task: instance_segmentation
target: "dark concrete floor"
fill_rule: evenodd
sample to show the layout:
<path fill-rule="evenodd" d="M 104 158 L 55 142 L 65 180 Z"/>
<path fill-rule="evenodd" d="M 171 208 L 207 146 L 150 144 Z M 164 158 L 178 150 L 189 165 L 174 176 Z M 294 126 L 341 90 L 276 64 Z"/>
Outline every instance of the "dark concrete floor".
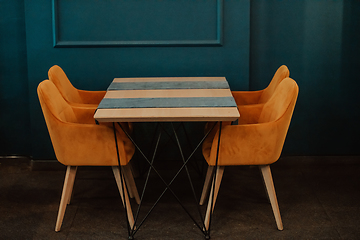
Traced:
<path fill-rule="evenodd" d="M 260 172 L 257 167 L 226 167 L 211 225 L 211 239 L 360 239 L 360 157 L 284 157 L 271 167 L 284 227 L 284 231 L 278 231 L 264 188 Z M 65 172 L 65 168 L 35 170 L 26 161 L 8 160 L 0 159 L 0 239 L 127 239 L 125 215 L 110 167 L 84 167 L 79 169 L 75 184 L 72 202 L 67 208 L 61 231 L 57 233 L 54 230 Z M 166 194 L 136 234 L 134 239 L 204 239 L 203 234 L 181 208 L 171 194 Z M 174 186 L 175 191 L 192 214 L 197 217 L 185 175 L 180 175 Z M 160 193 L 163 186 L 156 176 L 151 176 L 141 215 L 155 199 L 154 196 Z M 196 191 L 200 194 L 203 181 L 195 172 L 193 176 Z M 168 181 L 168 173 L 176 164 L 160 167 L 160 171 Z M 139 190 L 144 183 L 144 178 L 136 178 Z M 137 205 L 132 199 L 134 210 Z M 203 206 L 200 211 L 206 212 Z"/>

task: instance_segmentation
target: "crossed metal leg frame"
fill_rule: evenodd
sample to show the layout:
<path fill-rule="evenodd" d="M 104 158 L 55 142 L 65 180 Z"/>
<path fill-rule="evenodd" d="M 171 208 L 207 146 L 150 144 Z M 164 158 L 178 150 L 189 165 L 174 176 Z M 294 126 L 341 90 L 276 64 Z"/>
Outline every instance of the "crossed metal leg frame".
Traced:
<path fill-rule="evenodd" d="M 118 184 L 121 184 L 124 191 L 121 192 L 126 213 L 127 213 L 126 219 L 128 230 L 128 239 L 134 239 L 134 236 L 149 215 L 156 206 L 165 193 L 169 190 L 184 210 L 203 234 L 206 239 L 210 239 L 210 227 L 212 212 L 212 210 L 205 220 L 199 206 L 199 202 L 197 197 L 195 191 L 187 165 L 187 164 L 194 154 L 199 148 L 207 137 L 217 124 L 214 124 L 212 128 L 208 131 L 198 144 L 193 150 L 189 157 L 185 158 L 178 136 L 174 127 L 173 123 L 170 122 L 173 133 L 175 137 L 177 146 L 178 146 L 183 164 L 169 183 L 166 182 L 153 165 L 161 137 L 162 130 L 160 130 L 156 140 L 154 151 L 150 160 L 147 156 L 146 156 L 132 138 L 120 124 L 118 124 L 127 136 L 132 142 L 136 148 L 150 166 L 146 178 L 143 190 L 141 194 L 139 206 L 138 207 L 134 218 L 131 208 L 126 189 L 126 182 L 123 176 L 122 168 L 118 168 L 120 174 Z M 185 169 L 190 185 L 194 199 L 194 203 L 197 207 L 197 211 L 202 223 L 198 223 L 194 217 L 186 208 L 175 193 L 170 187 L 174 181 L 176 179 L 183 169 Z M 151 171 L 154 171 L 166 187 L 155 202 L 143 219 L 139 221 L 139 215 L 143 200 L 146 188 L 147 187 Z M 218 145 L 216 161 L 216 166 L 217 166 L 221 133 L 222 122 L 220 122 L 219 130 Z M 214 193 L 212 192 L 209 201 L 209 205 L 213 207 L 214 201 Z M 113 125 L 116 148 L 118 153 L 117 139 L 116 136 L 115 123 Z M 215 186 L 217 172 L 214 170 L 213 177 L 213 183 Z M 119 152 L 118 154 L 118 163 L 120 167 L 120 164 Z M 129 187 L 129 192 L 131 195 L 132 187 Z"/>
<path fill-rule="evenodd" d="M 165 148 L 169 142 L 171 142 L 176 145 L 177 145 L 176 139 L 173 139 L 171 133 L 170 133 L 164 128 L 162 124 L 157 123 L 154 132 L 150 145 L 150 148 L 148 154 L 147 152 L 148 157 L 151 153 L 150 150 L 153 150 L 155 147 L 157 134 L 156 134 L 159 130 L 159 128 L 161 128 L 163 132 L 167 134 L 169 140 L 165 142 L 159 151 L 157 151 L 157 155 L 160 155 L 160 151 Z M 179 124 L 174 128 L 176 132 L 180 131 L 181 127 L 185 136 L 188 147 L 191 152 L 194 151 L 194 147 L 189 136 L 185 126 L 183 122 L 179 122 L 181 123 Z M 193 169 L 197 172 L 200 177 L 203 176 L 205 167 L 206 164 L 203 160 L 200 165 L 196 162 L 192 161 L 190 162 L 192 165 Z M 145 169 L 139 164 L 137 165 L 138 170 L 137 174 L 142 177 L 145 176 L 146 172 L 149 170 Z"/>

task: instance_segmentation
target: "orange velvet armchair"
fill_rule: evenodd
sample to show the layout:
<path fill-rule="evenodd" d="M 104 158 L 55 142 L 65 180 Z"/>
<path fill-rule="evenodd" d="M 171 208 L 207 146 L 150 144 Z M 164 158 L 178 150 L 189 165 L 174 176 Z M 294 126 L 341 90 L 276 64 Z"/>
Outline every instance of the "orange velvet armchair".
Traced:
<path fill-rule="evenodd" d="M 280 156 L 290 123 L 298 94 L 298 85 L 293 79 L 285 78 L 278 86 L 269 100 L 262 106 L 261 110 L 253 113 L 254 124 L 230 125 L 222 126 L 216 174 L 215 191 L 212 186 L 206 215 L 205 224 L 207 229 L 209 226 L 209 221 L 210 211 L 213 211 L 225 166 L 244 165 L 258 165 L 261 170 L 279 231 L 283 229 L 280 213 L 274 187 L 270 169 L 270 165 L 278 160 Z M 211 184 L 211 177 L 215 169 L 219 131 L 218 129 L 207 136 L 202 147 L 203 155 L 209 166 L 203 190 L 200 201 L 201 206 L 204 202 Z M 213 206 L 210 205 L 213 200 Z M 214 200 L 211 199 L 214 195 Z"/>
<path fill-rule="evenodd" d="M 117 151 L 115 141 L 115 133 L 113 128 L 102 124 L 98 125 L 94 122 L 92 109 L 79 107 L 70 104 L 64 100 L 57 87 L 50 80 L 45 80 L 38 85 L 37 91 L 40 103 L 57 160 L 61 163 L 67 166 L 67 168 L 61 200 L 56 224 L 55 231 L 60 231 L 67 204 L 69 203 L 77 170 L 77 166 L 111 166 L 122 198 L 123 203 L 127 210 L 127 214 L 130 226 L 134 222 L 129 200 L 127 193 L 136 198 L 139 203 L 139 197 L 131 170 L 128 165 L 135 151 L 135 147 L 122 130 L 118 126 L 116 129 L 117 143 L 120 160 L 121 170 L 124 173 L 125 179 L 120 177 L 120 169 L 118 165 Z M 122 187 L 125 186 L 125 192 Z M 125 183 L 122 186 L 121 182 Z M 126 190 L 127 185 L 128 191 Z"/>

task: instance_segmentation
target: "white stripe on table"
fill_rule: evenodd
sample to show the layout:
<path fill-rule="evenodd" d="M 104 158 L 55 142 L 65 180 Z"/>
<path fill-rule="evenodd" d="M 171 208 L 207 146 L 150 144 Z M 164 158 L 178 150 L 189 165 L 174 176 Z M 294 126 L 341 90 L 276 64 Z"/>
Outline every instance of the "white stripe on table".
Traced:
<path fill-rule="evenodd" d="M 181 81 L 185 82 L 188 81 L 226 81 L 225 77 L 161 77 L 159 78 L 114 78 L 113 82 L 162 82 Z"/>
<path fill-rule="evenodd" d="M 225 107 L 223 108 L 147 108 L 125 109 L 97 109 L 97 110 L 94 116 L 95 119 L 100 122 L 144 122 L 179 121 L 231 121 L 235 120 L 239 117 L 239 113 L 236 107 Z"/>

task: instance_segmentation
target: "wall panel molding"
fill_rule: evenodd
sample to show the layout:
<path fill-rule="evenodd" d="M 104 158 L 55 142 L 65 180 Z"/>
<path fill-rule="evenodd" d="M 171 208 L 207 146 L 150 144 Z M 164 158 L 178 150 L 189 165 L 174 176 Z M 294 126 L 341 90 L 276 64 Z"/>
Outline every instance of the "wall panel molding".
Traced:
<path fill-rule="evenodd" d="M 135 8 L 135 14 L 131 14 L 124 10 L 132 7 L 129 1 L 84 1 L 78 0 L 74 1 L 52 0 L 52 9 L 53 47 L 115 47 L 148 46 L 221 46 L 223 37 L 223 0 L 205 1 L 192 1 L 185 4 L 180 1 L 152 1 L 142 1 L 152 8 L 152 11 L 148 11 L 145 6 Z M 172 14 L 175 14 L 177 19 L 181 16 L 181 20 L 176 22 L 171 22 Z M 118 9 L 122 10 L 124 14 L 114 14 L 114 6 Z M 179 10 L 172 13 L 165 10 L 171 5 L 172 9 L 168 10 Z M 137 0 L 135 6 L 141 6 L 141 1 Z M 98 19 L 95 18 L 99 11 L 102 17 Z M 103 31 L 100 38 L 99 31 Z M 124 4 L 123 8 L 120 4 Z M 121 32 L 124 28 L 125 32 Z M 141 14 L 138 13 L 142 10 Z"/>

